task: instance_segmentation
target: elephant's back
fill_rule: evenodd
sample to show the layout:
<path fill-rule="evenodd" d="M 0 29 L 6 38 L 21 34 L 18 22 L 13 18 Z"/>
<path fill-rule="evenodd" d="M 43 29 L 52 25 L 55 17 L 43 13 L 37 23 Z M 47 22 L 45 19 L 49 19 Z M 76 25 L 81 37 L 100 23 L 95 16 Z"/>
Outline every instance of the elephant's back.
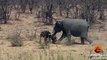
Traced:
<path fill-rule="evenodd" d="M 79 26 L 77 25 L 83 26 L 87 26 L 85 27 L 89 26 L 88 22 L 84 19 L 65 19 L 64 21 L 63 19 L 63 24 L 67 24 L 71 26 L 71 25 L 75 25 L 76 27 L 76 25 Z"/>
<path fill-rule="evenodd" d="M 84 20 L 80 19 L 82 20 L 78 19 L 71 19 L 67 20 L 63 20 L 63 24 L 64 30 L 65 28 L 68 32 L 69 30 L 74 33 L 76 32 L 81 33 L 84 31 L 88 31 L 87 30 L 89 26 L 88 23 Z"/>

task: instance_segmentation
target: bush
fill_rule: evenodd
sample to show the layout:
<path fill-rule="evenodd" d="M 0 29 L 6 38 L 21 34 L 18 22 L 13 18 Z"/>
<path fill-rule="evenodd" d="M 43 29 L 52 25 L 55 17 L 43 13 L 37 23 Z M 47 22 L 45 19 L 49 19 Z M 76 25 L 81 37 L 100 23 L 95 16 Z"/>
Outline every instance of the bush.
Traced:
<path fill-rule="evenodd" d="M 23 45 L 23 42 L 21 37 L 19 33 L 15 33 L 15 34 L 9 36 L 8 38 L 10 41 L 13 47 L 19 47 Z"/>

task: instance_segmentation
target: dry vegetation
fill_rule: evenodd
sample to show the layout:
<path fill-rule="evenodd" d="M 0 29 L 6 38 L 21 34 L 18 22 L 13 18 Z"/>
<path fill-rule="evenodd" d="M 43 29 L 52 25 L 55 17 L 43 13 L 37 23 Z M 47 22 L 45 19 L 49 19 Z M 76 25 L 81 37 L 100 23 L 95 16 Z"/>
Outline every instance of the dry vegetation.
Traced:
<path fill-rule="evenodd" d="M 67 46 L 65 45 L 66 39 L 62 41 L 62 44 L 51 44 L 51 42 L 48 46 L 48 47 L 43 45 L 39 45 L 38 40 L 39 42 L 39 35 L 41 31 L 46 30 L 52 31 L 53 27 L 53 25 L 47 26 L 48 25 L 43 25 L 43 23 L 37 24 L 37 19 L 32 17 L 35 15 L 31 15 L 23 14 L 20 19 L 19 21 L 11 20 L 10 19 L 9 24 L 4 25 L 4 24 L 1 25 L 0 38 L 1 39 L 0 42 L 0 60 L 88 60 L 89 58 L 90 52 L 92 49 L 94 45 L 99 44 L 103 46 L 104 48 L 104 52 L 107 52 L 106 41 L 107 43 L 106 34 L 107 36 L 107 31 L 103 31 L 99 32 L 98 29 L 91 29 L 89 33 L 89 37 L 95 42 L 91 45 L 86 44 L 86 45 L 75 44 L 71 46 Z M 20 47 L 12 47 L 11 44 L 11 40 L 10 42 L 9 38 L 12 40 L 19 38 L 18 34 L 21 36 L 21 39 L 23 41 L 23 45 Z M 72 40 L 75 40 L 76 42 L 80 42 L 80 39 L 75 37 L 72 37 Z M 58 37 L 60 37 L 60 33 L 59 32 Z M 35 31 L 36 29 L 36 33 Z M 19 39 L 17 39 L 19 40 L 21 40 Z M 42 50 L 41 48 L 42 46 Z"/>
<path fill-rule="evenodd" d="M 107 32 L 107 23 L 106 19 L 107 13 L 107 0 L 0 0 L 0 40 L 0 60 L 89 60 L 89 55 L 92 53 L 94 53 L 93 49 L 94 45 L 99 45 L 103 46 L 104 54 L 107 54 Z M 69 46 L 66 45 L 67 41 L 66 37 L 61 43 L 62 44 L 55 44 L 49 43 L 49 45 L 39 44 L 40 34 L 41 31 L 48 30 L 51 32 L 53 31 L 54 24 L 56 19 L 62 19 L 66 17 L 69 18 L 76 18 L 83 19 L 87 19 L 91 26 L 91 27 L 88 34 L 90 39 L 94 41 L 93 44 L 89 45 L 87 43 L 84 45 L 79 44 L 80 42 L 80 38 L 74 37 L 71 39 L 79 43 Z M 99 27 L 101 27 L 102 26 L 100 22 L 97 21 L 99 20 L 102 22 L 104 22 L 105 26 L 103 26 L 105 29 L 105 31 L 99 31 Z M 58 33 L 57 36 L 58 39 L 62 33 Z M 54 23 L 53 24 L 53 25 L 50 24 Z M 45 25 L 48 24 L 50 25 Z"/>

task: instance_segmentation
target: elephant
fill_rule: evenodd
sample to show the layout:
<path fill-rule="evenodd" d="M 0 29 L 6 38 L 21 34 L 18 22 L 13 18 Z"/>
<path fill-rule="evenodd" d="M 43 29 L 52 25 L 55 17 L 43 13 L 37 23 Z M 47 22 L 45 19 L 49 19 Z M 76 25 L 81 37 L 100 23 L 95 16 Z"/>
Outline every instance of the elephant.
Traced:
<path fill-rule="evenodd" d="M 67 40 L 71 42 L 70 39 L 71 41 L 71 36 L 80 37 L 81 39 L 81 44 L 85 44 L 84 41 L 90 42 L 89 43 L 90 45 L 93 41 L 88 38 L 88 34 L 89 24 L 85 19 L 63 19 L 65 20 L 58 21 L 57 20 L 53 29 L 52 37 L 56 36 L 57 33 L 62 31 L 62 36 L 60 37 L 58 41 L 60 42 L 61 41 L 66 37 L 69 39 Z M 73 42 L 72 43 L 73 45 Z"/>

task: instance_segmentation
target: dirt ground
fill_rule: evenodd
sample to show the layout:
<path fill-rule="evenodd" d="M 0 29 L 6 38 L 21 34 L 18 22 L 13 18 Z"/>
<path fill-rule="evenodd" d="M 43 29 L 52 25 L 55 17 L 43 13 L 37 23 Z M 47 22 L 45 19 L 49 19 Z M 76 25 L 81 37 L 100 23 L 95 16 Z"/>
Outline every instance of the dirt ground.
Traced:
<path fill-rule="evenodd" d="M 8 20 L 8 24 L 2 24 L 0 25 L 1 29 L 0 34 L 0 52 L 2 55 L 6 53 L 10 54 L 11 55 L 19 54 L 23 52 L 38 51 L 43 50 L 38 48 L 41 46 L 38 44 L 39 39 L 39 35 L 41 31 L 45 30 L 49 30 L 51 33 L 53 29 L 54 24 L 52 27 L 52 25 L 48 26 L 42 24 L 44 23 L 38 23 L 37 18 L 34 18 L 34 15 L 28 15 L 23 14 L 21 15 L 19 20 L 15 20 L 13 19 L 9 21 Z M 64 42 L 67 40 L 65 38 L 62 42 L 62 44 L 51 44 L 50 42 L 49 46 L 49 50 L 58 50 L 69 51 L 67 50 L 74 52 L 74 54 L 82 54 L 89 55 L 91 50 L 93 51 L 94 44 L 95 45 L 99 45 L 103 46 L 104 53 L 105 52 L 107 52 L 107 31 L 103 31 L 99 32 L 98 29 L 97 29 L 92 30 L 94 29 L 90 30 L 89 34 L 88 34 L 90 39 L 93 40 L 93 44 L 89 45 L 86 41 L 86 44 L 84 45 L 79 44 L 75 44 L 71 46 L 68 46 L 63 43 Z M 21 36 L 22 37 L 24 42 L 22 47 L 11 47 L 11 44 L 9 40 L 7 39 L 10 35 L 15 33 L 16 32 L 20 32 Z M 72 37 L 72 40 L 73 38 L 76 42 L 80 43 L 80 39 L 76 37 Z M 31 40 L 30 37 L 32 37 L 34 34 L 36 30 L 36 37 L 33 37 Z M 60 33 L 56 36 L 59 38 L 61 33 Z"/>

